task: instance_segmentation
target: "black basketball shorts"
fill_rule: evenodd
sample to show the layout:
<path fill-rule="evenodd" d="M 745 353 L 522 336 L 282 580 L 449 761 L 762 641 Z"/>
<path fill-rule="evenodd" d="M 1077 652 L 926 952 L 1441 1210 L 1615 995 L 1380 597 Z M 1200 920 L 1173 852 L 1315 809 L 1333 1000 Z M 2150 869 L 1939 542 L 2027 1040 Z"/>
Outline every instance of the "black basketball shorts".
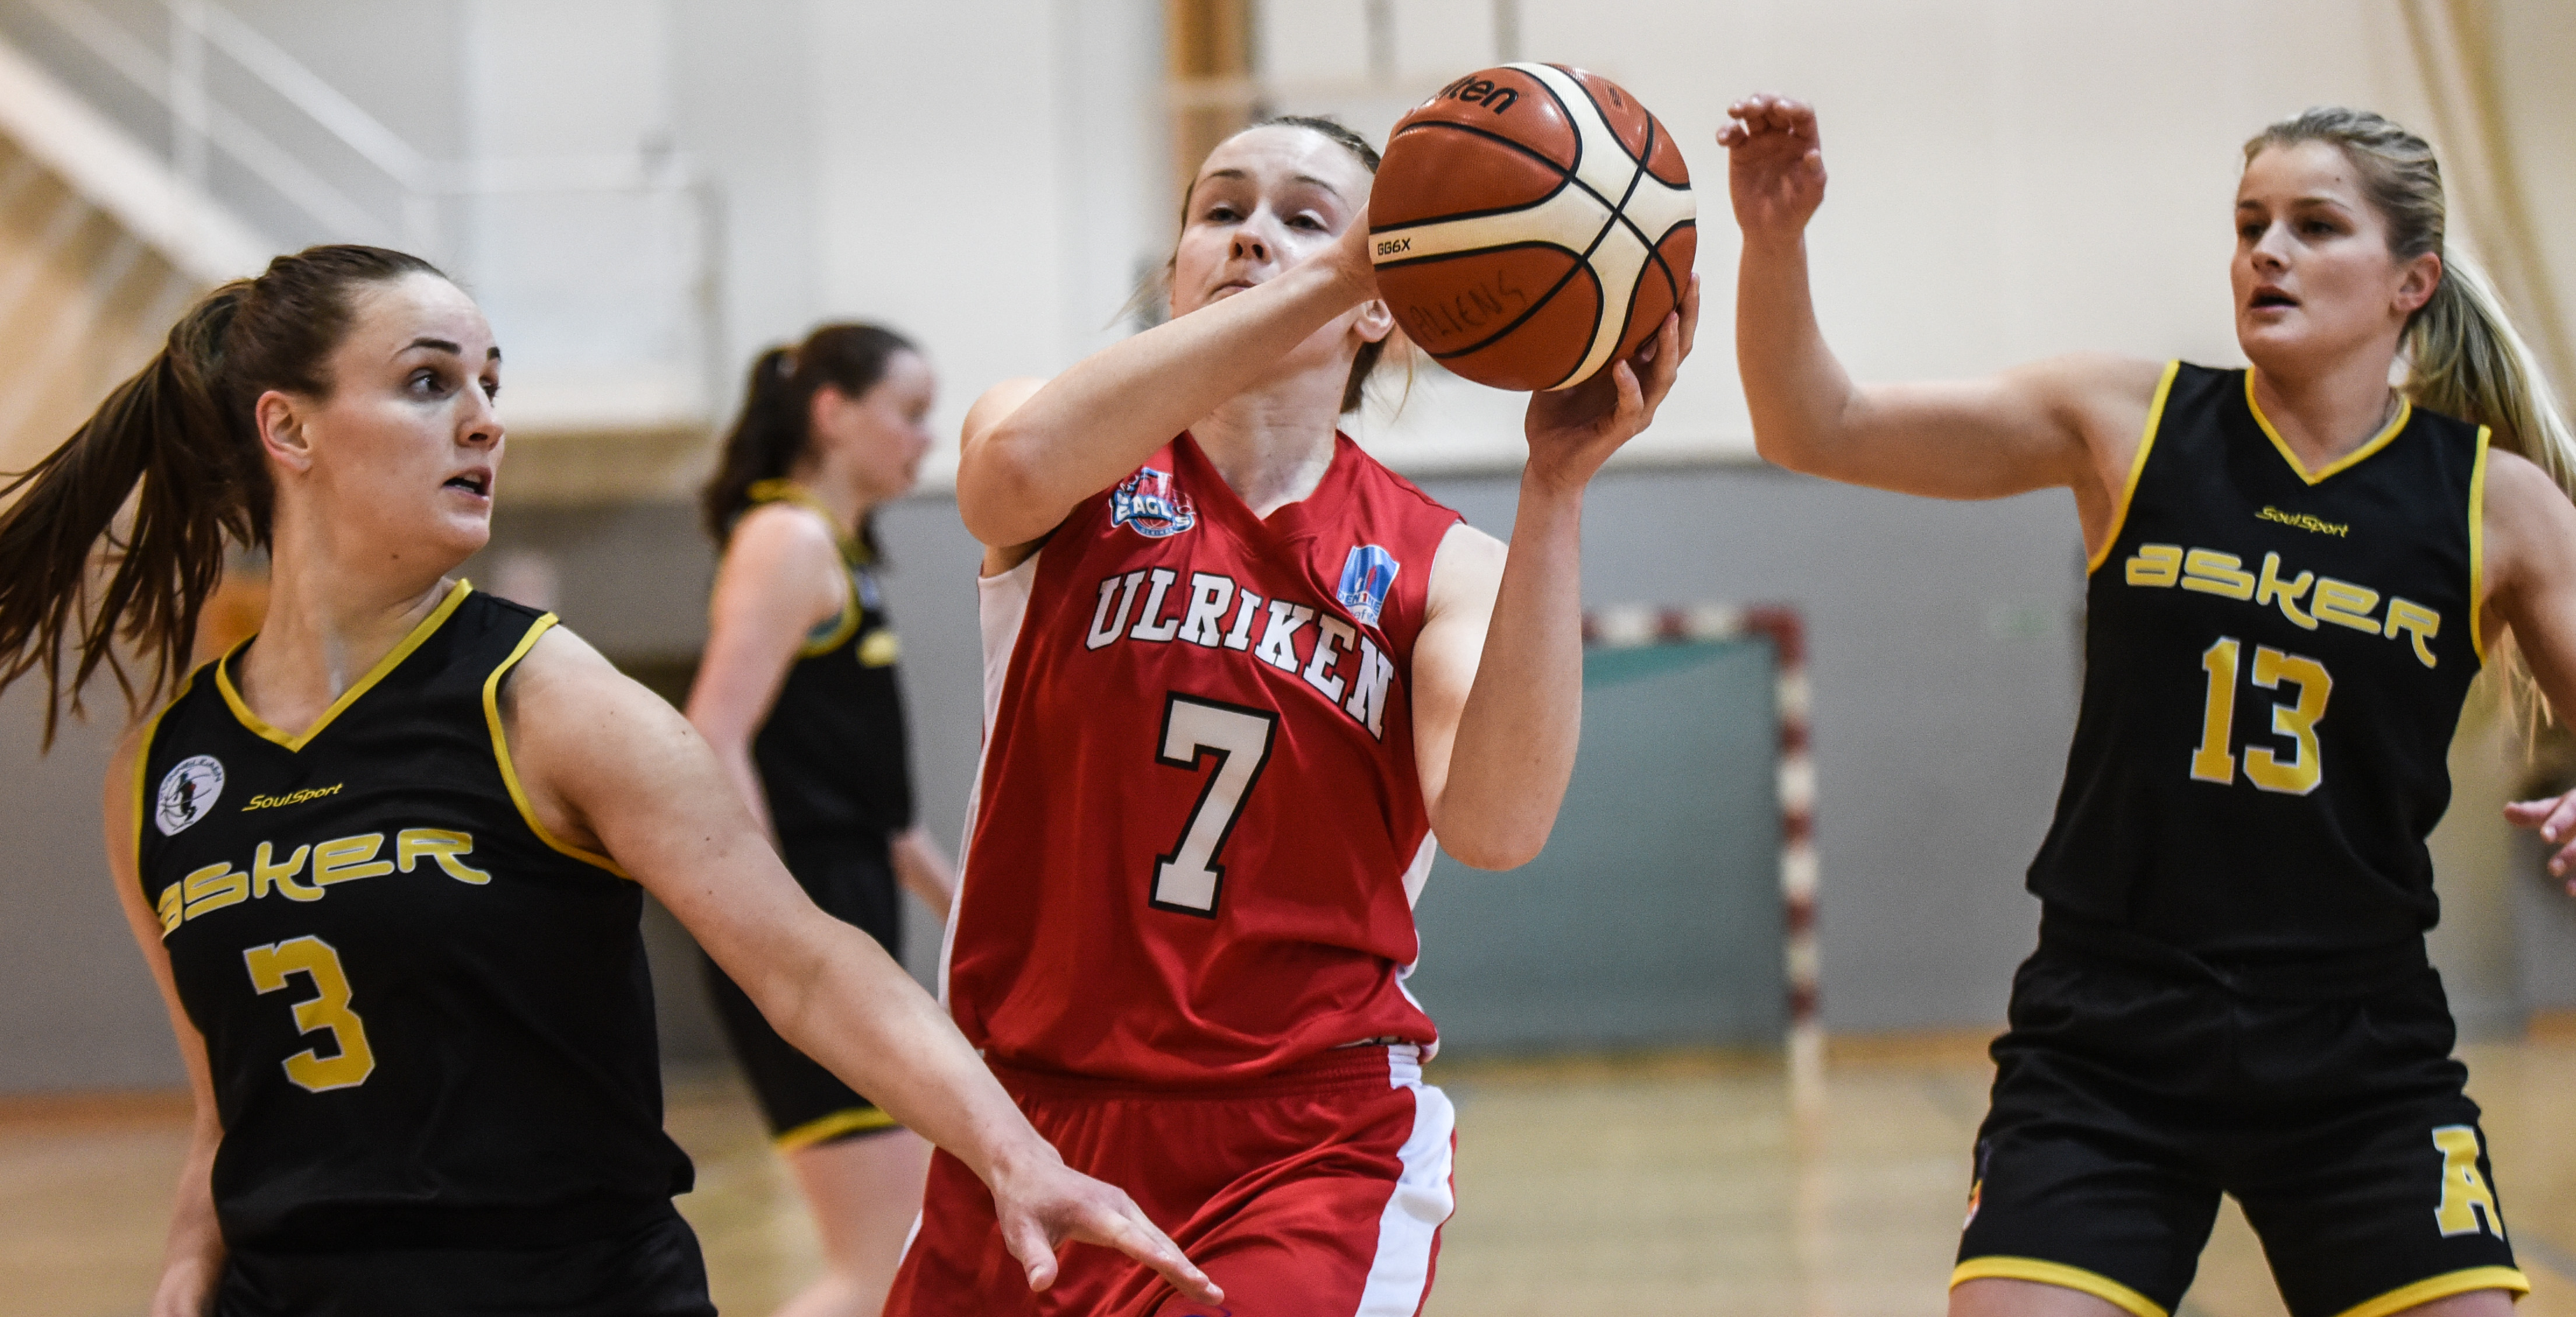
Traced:
<path fill-rule="evenodd" d="M 1974 1176 L 1953 1285 L 1979 1277 L 2040 1281 L 2094 1294 L 2139 1317 L 2168 1317 L 2190 1285 L 2222 1193 L 2234 1195 L 2263 1244 L 2283 1299 L 2294 1317 L 2383 1317 L 2435 1299 L 2480 1289 L 2529 1290 L 2511 1251 L 2476 1106 L 2464 1095 L 2465 1068 L 2450 1057 L 2455 1034 L 2437 974 L 2419 962 L 2342 997 L 2258 994 L 2187 969 L 2069 950 L 2046 937 L 2015 977 L 2008 1032 L 1991 1047 L 1997 1070 L 1990 1111 L 1977 1137 Z"/>
<path fill-rule="evenodd" d="M 709 959 L 704 966 L 710 998 L 771 1130 L 774 1145 L 784 1151 L 899 1129 L 894 1119 L 777 1034 L 743 990 Z M 824 911 L 871 934 L 892 955 L 900 955 L 900 896 L 882 844 L 834 844 L 789 838 L 784 847 L 786 865 Z"/>
<path fill-rule="evenodd" d="M 496 1314 L 545 1314 L 549 1317 L 716 1317 L 698 1240 L 685 1220 L 666 1201 L 644 1221 L 590 1239 L 514 1241 L 508 1246 L 444 1246 L 417 1239 L 315 1250 L 236 1247 L 229 1250 L 212 1309 L 214 1317 L 486 1317 Z"/>

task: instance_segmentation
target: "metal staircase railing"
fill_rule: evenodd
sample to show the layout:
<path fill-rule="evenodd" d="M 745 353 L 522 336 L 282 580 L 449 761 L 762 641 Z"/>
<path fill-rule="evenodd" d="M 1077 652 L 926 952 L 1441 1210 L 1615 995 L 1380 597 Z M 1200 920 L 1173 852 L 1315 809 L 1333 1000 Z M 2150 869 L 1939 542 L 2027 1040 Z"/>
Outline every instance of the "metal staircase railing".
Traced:
<path fill-rule="evenodd" d="M 701 426 L 723 400 L 731 363 L 722 360 L 721 200 L 712 182 L 678 151 L 644 151 L 565 157 L 433 158 L 217 0 L 0 0 L 0 36 L 19 35 L 31 54 L 146 144 L 157 144 L 184 191 L 226 202 L 281 250 L 321 240 L 396 245 L 438 262 L 472 287 L 510 339 L 514 390 L 527 428 L 608 431 Z"/>

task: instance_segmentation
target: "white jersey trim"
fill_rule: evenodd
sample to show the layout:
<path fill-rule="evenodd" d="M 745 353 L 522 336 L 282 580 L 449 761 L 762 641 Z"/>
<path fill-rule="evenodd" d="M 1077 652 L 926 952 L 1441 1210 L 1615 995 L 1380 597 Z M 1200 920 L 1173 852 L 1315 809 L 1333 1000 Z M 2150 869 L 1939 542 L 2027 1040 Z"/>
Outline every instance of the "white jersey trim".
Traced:
<path fill-rule="evenodd" d="M 1424 888 L 1438 848 L 1437 836 L 1427 831 L 1415 857 L 1402 876 L 1403 891 L 1409 908 L 1415 907 Z"/>
<path fill-rule="evenodd" d="M 1354 1317 L 1416 1317 L 1426 1300 L 1439 1231 L 1455 1210 L 1453 1179 L 1454 1108 L 1440 1089 L 1421 1083 L 1420 1051 L 1407 1044 L 1388 1048 L 1391 1088 L 1412 1091 L 1416 1112 L 1413 1128 L 1398 1152 L 1401 1170 L 1381 1216 L 1378 1244 Z"/>
<path fill-rule="evenodd" d="M 954 942 L 967 884 L 971 879 L 971 862 L 982 788 L 1001 701 L 1013 657 L 1032 597 L 1043 547 L 1006 572 L 978 578 L 979 624 L 982 639 L 984 680 L 982 737 L 957 852 L 960 859 L 959 885 L 943 931 L 938 970 L 939 1001 L 947 1007 Z"/>

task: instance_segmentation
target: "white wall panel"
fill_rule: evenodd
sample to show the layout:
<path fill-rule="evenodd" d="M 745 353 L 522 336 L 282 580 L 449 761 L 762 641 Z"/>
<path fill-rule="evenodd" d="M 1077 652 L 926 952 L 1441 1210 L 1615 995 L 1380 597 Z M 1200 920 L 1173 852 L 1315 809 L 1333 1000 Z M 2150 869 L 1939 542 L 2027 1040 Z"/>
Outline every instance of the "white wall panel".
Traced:
<path fill-rule="evenodd" d="M 2225 279 L 2237 144 L 2269 120 L 2316 102 L 2340 101 L 2417 114 L 2399 35 L 2383 8 L 2330 0 L 2179 0 L 2151 6 L 2092 0 L 1516 0 L 1522 57 L 1585 66 L 1619 81 L 1651 107 L 1682 142 L 1701 200 L 1701 277 L 1711 319 L 1701 352 L 1638 455 L 1748 454 L 1750 429 L 1728 358 L 1736 244 L 1715 131 L 1731 98 L 1756 89 L 1794 93 L 1819 105 L 1832 187 L 1811 235 L 1818 305 L 1829 336 L 1856 376 L 1881 379 L 1968 374 L 2071 348 L 2235 361 Z M 1443 380 L 1382 435 L 1389 457 L 1436 466 L 1512 460 L 1494 436 L 1514 409 Z M 1317 88 L 1373 137 L 1410 101 L 1478 63 L 1492 40 L 1443 64 L 1407 44 L 1421 32 L 1464 33 L 1471 0 L 1393 0 L 1399 74 L 1388 98 Z M 1295 67 L 1321 66 L 1322 28 L 1274 14 L 1264 38 L 1301 43 Z M 1285 68 L 1265 62 L 1295 99 Z M 2525 49 L 2553 49 L 2538 30 Z"/>
<path fill-rule="evenodd" d="M 818 265 L 825 314 L 864 316 L 900 329 L 928 347 L 943 382 L 937 425 L 951 436 L 977 393 L 1005 377 L 1054 374 L 1102 340 L 1132 286 L 1138 261 L 1167 244 L 1159 169 L 1160 34 L 1157 12 L 1132 0 L 994 0 L 971 7 L 810 4 L 809 76 L 814 80 Z M 953 468 L 953 449 L 933 454 L 934 479 Z"/>

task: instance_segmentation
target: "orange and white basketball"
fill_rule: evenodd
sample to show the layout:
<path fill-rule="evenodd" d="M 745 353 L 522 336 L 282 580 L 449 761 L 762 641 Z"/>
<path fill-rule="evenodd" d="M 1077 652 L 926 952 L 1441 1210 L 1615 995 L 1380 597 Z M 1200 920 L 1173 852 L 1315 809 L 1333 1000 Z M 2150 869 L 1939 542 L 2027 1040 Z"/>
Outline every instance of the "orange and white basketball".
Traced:
<path fill-rule="evenodd" d="M 1553 390 L 1577 384 L 1638 347 L 1679 304 L 1696 254 L 1695 203 L 1682 156 L 1663 124 L 1607 78 L 1562 65 L 1517 62 L 1459 78 L 1399 121 L 1390 135 L 1370 201 L 1372 252 L 1382 294 L 1411 341 L 1466 379 L 1508 390 Z"/>

